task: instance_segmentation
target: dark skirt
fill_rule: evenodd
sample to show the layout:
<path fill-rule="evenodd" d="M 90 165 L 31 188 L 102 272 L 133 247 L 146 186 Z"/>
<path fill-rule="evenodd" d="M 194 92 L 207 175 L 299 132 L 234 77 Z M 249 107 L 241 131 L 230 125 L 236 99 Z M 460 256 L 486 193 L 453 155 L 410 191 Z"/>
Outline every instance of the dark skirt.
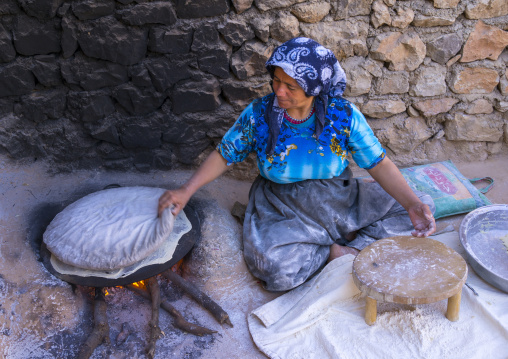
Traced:
<path fill-rule="evenodd" d="M 406 210 L 376 183 L 354 178 L 348 167 L 339 177 L 321 180 L 308 180 L 287 184 L 279 184 L 258 176 L 250 190 L 243 231 L 244 255 L 247 265 L 252 274 L 263 281 L 267 290 L 276 291 L 289 290 L 301 284 L 326 264 L 332 243 L 349 246 L 360 250 L 376 240 L 397 235 L 410 235 L 413 227 Z M 434 210 L 434 205 L 430 196 L 422 193 L 417 193 L 421 200 Z M 351 241 L 346 240 L 351 233 L 356 233 L 356 238 Z"/>

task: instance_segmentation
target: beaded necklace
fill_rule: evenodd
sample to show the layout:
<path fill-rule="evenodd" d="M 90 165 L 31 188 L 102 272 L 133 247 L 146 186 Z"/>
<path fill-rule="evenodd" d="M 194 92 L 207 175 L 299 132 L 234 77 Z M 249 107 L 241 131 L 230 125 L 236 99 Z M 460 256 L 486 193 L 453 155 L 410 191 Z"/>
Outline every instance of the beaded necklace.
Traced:
<path fill-rule="evenodd" d="M 286 108 L 284 111 L 284 118 L 288 121 L 293 124 L 300 124 L 305 122 L 310 119 L 315 112 L 315 107 L 313 106 L 311 111 L 307 117 L 303 119 L 296 119 L 292 117 L 288 114 Z"/>

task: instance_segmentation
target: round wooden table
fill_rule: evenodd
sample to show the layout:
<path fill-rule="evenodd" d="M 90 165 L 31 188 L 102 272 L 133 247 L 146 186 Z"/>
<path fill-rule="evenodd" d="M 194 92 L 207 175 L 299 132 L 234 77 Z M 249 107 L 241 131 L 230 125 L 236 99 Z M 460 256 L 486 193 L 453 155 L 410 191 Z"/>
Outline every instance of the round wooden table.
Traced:
<path fill-rule="evenodd" d="M 360 251 L 353 263 L 353 280 L 362 293 L 366 296 L 365 322 L 369 325 L 375 324 L 377 313 L 377 301 L 405 304 L 426 304 L 448 299 L 446 317 L 451 321 L 458 321 L 462 288 L 467 278 L 467 265 L 464 259 L 456 252 L 439 241 L 428 238 L 420 238 L 408 236 L 399 236 L 379 240 Z"/>

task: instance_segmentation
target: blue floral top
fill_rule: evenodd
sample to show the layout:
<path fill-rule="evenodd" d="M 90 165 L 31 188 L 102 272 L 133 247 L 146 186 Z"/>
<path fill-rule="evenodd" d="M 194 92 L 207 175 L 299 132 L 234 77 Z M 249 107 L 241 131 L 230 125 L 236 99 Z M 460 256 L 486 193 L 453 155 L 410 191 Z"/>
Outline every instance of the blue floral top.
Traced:
<path fill-rule="evenodd" d="M 353 160 L 362 168 L 371 169 L 384 158 L 386 152 L 374 135 L 365 118 L 353 104 L 342 98 L 330 98 L 328 104 L 328 110 L 323 131 L 319 138 L 315 138 L 315 115 L 304 123 L 296 125 L 284 120 L 282 124 L 273 155 L 269 156 L 265 152 L 269 131 L 264 112 L 272 94 L 253 101 L 242 113 L 217 146 L 217 150 L 230 164 L 243 161 L 252 152 L 256 152 L 258 167 L 262 176 L 277 183 L 290 183 L 308 179 L 326 179 L 339 176 L 348 165 L 347 154 L 351 153 Z"/>

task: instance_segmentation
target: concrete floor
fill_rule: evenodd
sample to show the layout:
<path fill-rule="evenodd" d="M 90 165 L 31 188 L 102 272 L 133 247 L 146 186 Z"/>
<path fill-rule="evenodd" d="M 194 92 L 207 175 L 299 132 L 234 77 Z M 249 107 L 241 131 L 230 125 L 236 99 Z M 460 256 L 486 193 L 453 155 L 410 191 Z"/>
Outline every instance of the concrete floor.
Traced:
<path fill-rule="evenodd" d="M 183 183 L 191 173 L 186 171 L 137 174 L 94 171 L 82 171 L 51 176 L 43 163 L 35 163 L 31 165 L 15 166 L 6 159 L 0 159 L 0 358 L 62 358 L 73 357 L 91 329 L 91 302 L 87 294 L 73 289 L 70 285 L 52 276 L 38 261 L 33 245 L 33 213 L 44 204 L 69 203 L 87 194 L 114 182 L 123 186 L 140 185 L 174 188 Z M 226 309 L 234 323 L 234 328 L 219 324 L 181 293 L 174 294 L 171 299 L 187 318 L 217 331 L 215 335 L 199 338 L 177 332 L 171 325 L 172 319 L 165 313 L 161 314 L 161 326 L 166 335 L 158 341 L 157 358 L 179 357 L 186 358 L 265 358 L 252 342 L 247 326 L 246 316 L 250 311 L 275 298 L 277 294 L 266 292 L 246 270 L 241 253 L 241 226 L 229 213 L 235 201 L 246 203 L 250 183 L 223 177 L 205 186 L 195 197 L 207 202 L 204 209 L 208 214 L 204 224 L 203 244 L 190 257 L 186 271 L 188 279 L 196 284 Z M 92 358 L 128 358 L 143 357 L 143 346 L 146 339 L 149 305 L 130 293 L 114 288 L 114 296 L 108 301 L 108 316 L 110 320 L 112 344 L 98 347 Z M 495 180 L 494 187 L 485 195 L 494 203 L 508 203 L 508 157 L 504 156 L 483 162 L 454 163 L 467 178 L 490 176 Z M 124 346 L 117 346 L 114 340 L 124 322 L 130 322 L 134 331 Z M 438 220 L 438 231 L 451 225 L 457 231 L 464 214 Z M 162 282 L 162 292 L 171 296 L 171 285 Z"/>

